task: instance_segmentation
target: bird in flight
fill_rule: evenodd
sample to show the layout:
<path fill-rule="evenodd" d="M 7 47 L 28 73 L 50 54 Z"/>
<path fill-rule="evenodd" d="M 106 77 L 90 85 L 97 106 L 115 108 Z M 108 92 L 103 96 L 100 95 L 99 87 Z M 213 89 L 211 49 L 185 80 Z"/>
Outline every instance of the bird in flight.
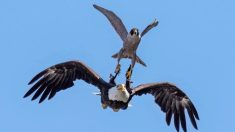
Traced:
<path fill-rule="evenodd" d="M 139 30 L 136 28 L 132 28 L 129 33 L 128 33 L 126 28 L 121 19 L 113 12 L 104 8 L 94 4 L 93 7 L 99 11 L 104 15 L 105 15 L 112 25 L 122 40 L 123 41 L 123 45 L 119 52 L 112 55 L 113 58 L 117 58 L 117 65 L 115 70 L 115 74 L 117 72 L 121 65 L 120 64 L 120 60 L 123 58 L 127 58 L 131 59 L 132 70 L 134 66 L 136 62 L 137 62 L 143 65 L 143 66 L 147 66 L 146 65 L 143 60 L 142 61 L 138 55 L 137 57 L 136 51 L 140 42 L 142 37 L 150 30 L 158 25 L 158 21 L 156 19 L 150 24 L 140 33 L 139 34 Z"/>
<path fill-rule="evenodd" d="M 128 104 L 134 96 L 141 96 L 146 94 L 153 95 L 155 103 L 159 105 L 161 109 L 166 115 L 166 121 L 167 125 L 170 125 L 172 116 L 174 116 L 174 122 L 176 130 L 179 131 L 181 125 L 184 132 L 187 131 L 185 115 L 185 110 L 187 110 L 189 117 L 194 128 L 197 129 L 196 119 L 199 120 L 199 117 L 196 109 L 191 101 L 186 94 L 173 84 L 167 82 L 161 83 L 152 83 L 142 84 L 133 88 L 132 88 L 130 80 L 131 75 L 132 71 L 131 64 L 126 73 L 126 82 L 123 84 L 116 84 L 115 79 L 117 75 L 120 70 L 107 82 L 99 76 L 99 75 L 86 65 L 80 61 L 70 61 L 58 64 L 57 64 L 46 69 L 36 75 L 29 83 L 29 85 L 33 84 L 33 86 L 28 90 L 24 96 L 24 98 L 29 96 L 34 93 L 32 100 L 37 99 L 40 95 L 39 103 L 43 102 L 46 98 L 50 99 L 54 97 L 57 92 L 70 88 L 74 85 L 74 81 L 78 80 L 82 80 L 89 84 L 91 84 L 99 89 L 100 93 L 102 107 L 105 109 L 109 107 L 116 112 L 120 110 L 120 109 L 124 110 L 128 108 Z"/>

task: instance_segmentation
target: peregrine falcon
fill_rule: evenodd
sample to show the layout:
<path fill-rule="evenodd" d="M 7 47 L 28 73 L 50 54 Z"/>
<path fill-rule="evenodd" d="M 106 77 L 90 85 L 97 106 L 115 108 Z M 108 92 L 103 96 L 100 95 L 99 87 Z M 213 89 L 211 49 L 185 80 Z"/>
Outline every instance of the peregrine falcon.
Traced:
<path fill-rule="evenodd" d="M 136 55 L 136 51 L 140 42 L 142 37 L 150 30 L 154 27 L 158 25 L 158 21 L 156 19 L 150 24 L 140 33 L 139 34 L 139 30 L 136 28 L 132 28 L 129 33 L 127 31 L 121 19 L 113 12 L 104 8 L 94 4 L 93 7 L 98 10 L 103 14 L 105 15 L 121 38 L 123 42 L 123 46 L 119 51 L 119 52 L 111 56 L 114 58 L 117 58 L 117 66 L 115 72 L 116 73 L 120 67 L 120 65 L 119 63 L 122 58 L 127 58 L 131 59 L 132 70 L 133 68 L 136 61 L 144 66 L 146 66 L 146 64 Z"/>

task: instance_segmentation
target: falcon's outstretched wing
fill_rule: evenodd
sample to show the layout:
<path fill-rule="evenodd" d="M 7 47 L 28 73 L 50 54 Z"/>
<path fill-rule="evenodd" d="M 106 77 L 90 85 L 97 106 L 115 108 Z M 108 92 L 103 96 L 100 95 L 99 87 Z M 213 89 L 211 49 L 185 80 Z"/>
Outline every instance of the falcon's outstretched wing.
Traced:
<path fill-rule="evenodd" d="M 140 96 L 144 94 L 152 94 L 155 98 L 155 102 L 160 106 L 162 111 L 166 113 L 166 121 L 169 126 L 170 124 L 172 115 L 174 115 L 174 122 L 176 130 L 179 131 L 179 125 L 180 123 L 182 127 L 185 132 L 187 131 L 186 124 L 185 114 L 184 110 L 187 109 L 188 114 L 190 118 L 191 122 L 195 129 L 197 129 L 197 125 L 195 119 L 199 120 L 199 117 L 196 109 L 191 101 L 183 91 L 182 91 L 174 85 L 169 83 L 148 83 L 150 84 L 145 84 L 137 86 L 136 88 L 132 90 L 132 96 L 134 95 L 138 95 Z"/>
<path fill-rule="evenodd" d="M 86 82 L 98 87 L 99 89 L 104 88 L 108 88 L 112 87 L 111 84 L 110 84 L 106 82 L 97 74 L 90 68 L 81 62 L 79 61 L 69 61 L 63 63 L 57 64 L 44 70 L 35 76 L 29 83 L 29 85 L 35 82 L 36 82 L 32 87 L 24 96 L 24 97 L 28 97 L 30 95 L 34 92 L 35 92 L 34 97 L 33 95 L 32 100 L 34 100 L 40 96 L 42 94 L 41 99 L 40 97 L 39 104 L 43 101 L 49 96 L 48 100 L 49 99 L 51 99 L 56 93 L 57 92 L 61 90 L 64 90 L 73 86 L 76 79 L 80 79 Z"/>
<path fill-rule="evenodd" d="M 150 30 L 154 27 L 156 27 L 158 25 L 158 21 L 155 19 L 153 23 L 150 24 L 142 31 L 141 36 L 142 37 Z"/>
<path fill-rule="evenodd" d="M 100 11 L 101 13 L 105 15 L 112 25 L 117 33 L 118 33 L 122 40 L 125 41 L 126 38 L 128 33 L 125 27 L 125 26 L 122 21 L 116 14 L 111 11 L 106 9 L 94 4 L 93 7 Z"/>

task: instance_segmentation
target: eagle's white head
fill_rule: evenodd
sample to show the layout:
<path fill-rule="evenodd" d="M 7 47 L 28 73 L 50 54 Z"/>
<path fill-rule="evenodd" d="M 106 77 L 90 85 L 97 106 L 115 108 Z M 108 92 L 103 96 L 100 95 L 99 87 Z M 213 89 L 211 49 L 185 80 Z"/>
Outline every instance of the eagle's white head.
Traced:
<path fill-rule="evenodd" d="M 130 94 L 127 90 L 125 84 L 120 84 L 110 89 L 108 93 L 109 99 L 113 101 L 121 101 L 127 103 L 128 100 L 130 96 Z"/>

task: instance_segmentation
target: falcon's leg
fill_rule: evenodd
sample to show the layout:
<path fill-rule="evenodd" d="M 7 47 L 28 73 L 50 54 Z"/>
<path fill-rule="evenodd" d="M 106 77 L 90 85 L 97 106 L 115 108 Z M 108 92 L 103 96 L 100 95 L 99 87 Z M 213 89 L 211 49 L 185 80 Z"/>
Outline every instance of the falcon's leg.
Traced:
<path fill-rule="evenodd" d="M 131 67 L 133 66 L 130 65 L 126 73 L 126 88 L 129 93 L 131 93 L 132 89 L 131 88 L 131 83 L 133 83 L 131 80 L 132 72 L 132 68 Z"/>
<path fill-rule="evenodd" d="M 120 73 L 120 67 L 121 69 L 120 61 L 123 56 L 124 50 L 125 49 L 121 48 L 117 56 L 117 64 L 115 69 L 115 73 L 118 74 Z"/>
<path fill-rule="evenodd" d="M 132 59 L 131 60 L 131 69 L 133 69 L 135 65 L 136 61 L 136 58 L 137 56 L 138 55 L 134 54 Z"/>

